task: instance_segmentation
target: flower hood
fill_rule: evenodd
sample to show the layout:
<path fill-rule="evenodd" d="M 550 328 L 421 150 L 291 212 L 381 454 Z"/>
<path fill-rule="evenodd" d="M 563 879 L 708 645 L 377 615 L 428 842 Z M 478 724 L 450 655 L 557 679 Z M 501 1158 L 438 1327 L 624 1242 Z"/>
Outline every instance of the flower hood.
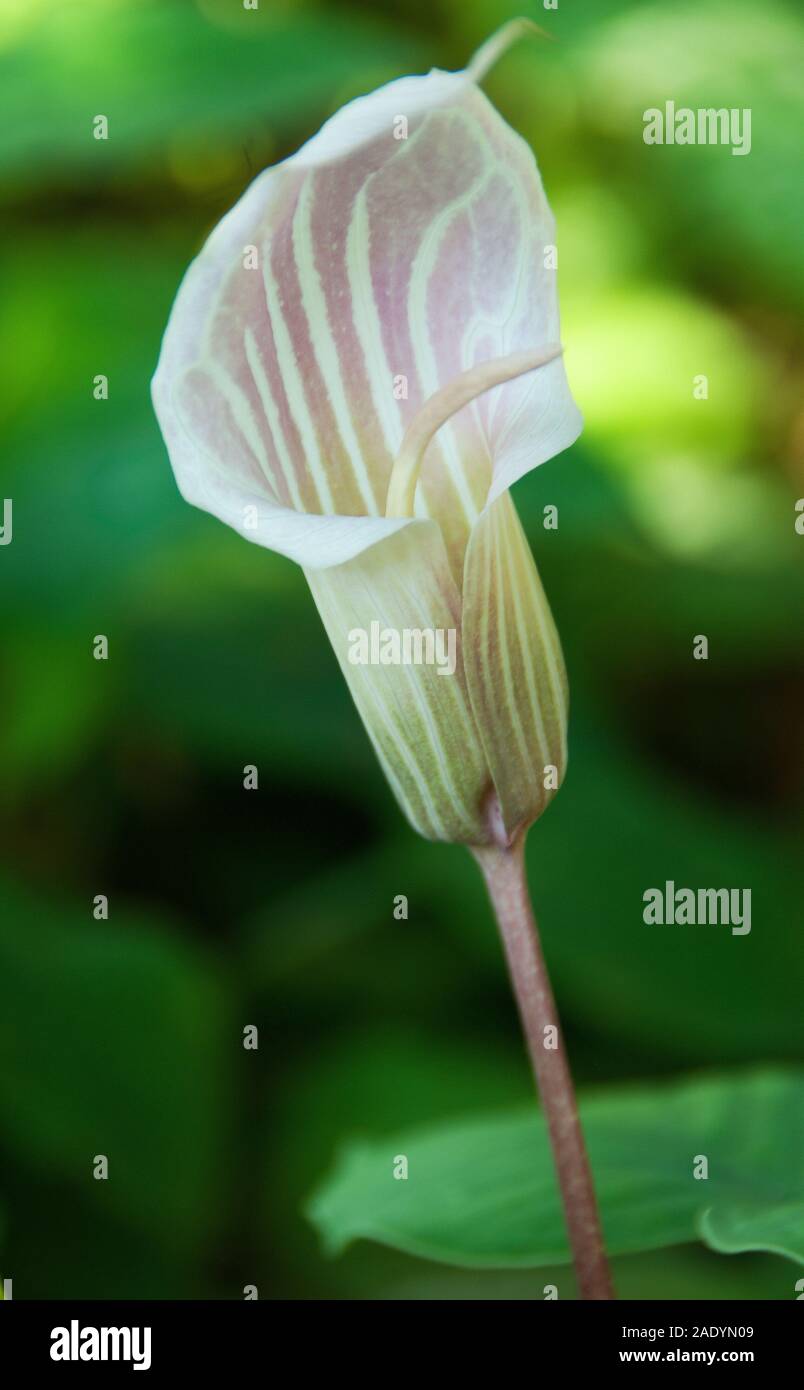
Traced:
<path fill-rule="evenodd" d="M 403 78 L 345 106 L 295 155 L 260 175 L 212 234 L 186 274 L 172 310 L 153 383 L 154 404 L 181 493 L 246 537 L 301 564 L 362 718 L 399 800 L 416 829 L 434 838 L 477 844 L 511 836 L 541 813 L 562 777 L 566 760 L 566 677 L 555 627 L 508 490 L 521 475 L 570 445 L 582 427 L 560 357 L 554 223 L 532 153 L 496 112 L 477 85 L 487 65 L 520 26 L 491 39 L 467 70 Z M 448 681 L 427 665 L 357 667 L 349 662 L 348 634 L 376 623 L 397 631 L 447 630 L 458 635 L 457 669 Z"/>

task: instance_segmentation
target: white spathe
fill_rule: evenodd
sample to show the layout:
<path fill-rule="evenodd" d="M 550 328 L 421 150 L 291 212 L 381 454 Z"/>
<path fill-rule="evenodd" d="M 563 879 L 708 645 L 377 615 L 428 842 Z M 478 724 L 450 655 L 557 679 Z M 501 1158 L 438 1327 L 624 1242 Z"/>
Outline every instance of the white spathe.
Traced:
<path fill-rule="evenodd" d="M 345 106 L 297 154 L 259 176 L 212 234 L 185 276 L 172 310 L 153 384 L 153 400 L 178 484 L 186 499 L 220 518 L 246 538 L 301 563 L 362 716 L 398 797 L 417 829 L 436 838 L 487 841 L 489 796 L 496 790 L 507 834 L 542 811 L 551 793 L 543 789 L 542 766 L 566 764 L 566 683 L 558 640 L 508 490 L 519 476 L 569 446 L 582 427 L 560 358 L 479 394 L 444 423 L 423 453 L 413 516 L 385 516 L 389 481 L 404 435 L 428 402 L 460 377 L 494 380 L 493 364 L 560 342 L 555 270 L 545 267 L 545 248 L 555 244 L 555 226 L 530 148 L 505 124 L 475 83 L 481 66 L 463 72 L 403 78 Z M 386 626 L 458 629 L 459 657 L 456 677 L 436 682 L 426 669 L 358 668 L 347 661 L 346 633 L 378 619 Z"/>

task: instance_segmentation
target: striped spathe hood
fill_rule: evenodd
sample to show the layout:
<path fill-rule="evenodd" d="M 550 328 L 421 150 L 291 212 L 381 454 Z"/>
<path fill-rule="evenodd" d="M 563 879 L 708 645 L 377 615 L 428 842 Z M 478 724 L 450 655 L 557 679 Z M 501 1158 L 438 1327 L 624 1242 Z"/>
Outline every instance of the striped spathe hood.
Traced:
<path fill-rule="evenodd" d="M 295 155 L 261 174 L 211 235 L 184 278 L 172 310 L 152 387 L 154 404 L 181 494 L 251 540 L 301 563 L 371 739 L 409 817 L 425 835 L 477 843 L 488 841 L 488 797 L 496 792 L 507 834 L 536 816 L 549 799 L 542 768 L 565 765 L 566 684 L 557 636 L 508 490 L 518 477 L 570 445 L 582 428 L 558 349 L 543 353 L 560 338 L 554 263 L 555 226 L 531 150 L 500 117 L 476 83 L 497 49 L 492 47 L 465 70 L 402 78 L 344 107 Z M 432 671 L 350 667 L 345 655 L 349 631 L 377 620 L 404 628 L 457 628 L 460 656 L 455 678 L 439 682 Z M 449 399 L 451 383 L 478 379 L 476 391 L 446 413 L 421 453 L 412 515 L 385 515 L 394 462 L 432 400 Z M 537 349 L 533 369 L 505 381 L 493 364 L 524 360 Z"/>

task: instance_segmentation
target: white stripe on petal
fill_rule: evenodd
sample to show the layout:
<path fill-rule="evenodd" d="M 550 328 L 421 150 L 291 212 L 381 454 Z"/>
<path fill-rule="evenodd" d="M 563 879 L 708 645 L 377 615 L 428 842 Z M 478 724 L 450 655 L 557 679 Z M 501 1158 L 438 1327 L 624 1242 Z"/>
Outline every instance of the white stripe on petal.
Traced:
<path fill-rule="evenodd" d="M 348 231 L 346 248 L 347 266 L 355 326 L 363 353 L 375 408 L 391 458 L 395 455 L 404 431 L 403 415 L 393 390 L 394 370 L 388 360 L 383 339 L 381 321 L 372 283 L 369 253 L 369 223 L 365 185 L 357 195 Z"/>
<path fill-rule="evenodd" d="M 323 513 L 332 514 L 336 511 L 324 463 L 320 452 L 292 342 L 269 266 L 263 265 L 263 277 L 266 301 L 278 359 L 281 365 L 282 381 L 290 412 L 301 439 L 307 465 Z"/>
<path fill-rule="evenodd" d="M 300 511 L 304 510 L 298 485 L 296 474 L 280 422 L 278 410 L 267 380 L 259 349 L 250 326 L 246 325 L 244 329 L 244 344 L 246 357 L 255 382 L 271 433 L 277 455 L 293 506 Z"/>
<path fill-rule="evenodd" d="M 316 264 L 314 243 L 311 224 L 312 178 L 303 185 L 293 223 L 293 249 L 302 297 L 302 303 L 308 322 L 311 341 L 344 446 L 348 455 L 368 514 L 377 515 L 381 509 L 381 500 L 375 496 L 353 423 L 340 361 L 329 320 L 325 296 Z M 351 305 L 344 304 L 343 313 L 351 313 Z"/>

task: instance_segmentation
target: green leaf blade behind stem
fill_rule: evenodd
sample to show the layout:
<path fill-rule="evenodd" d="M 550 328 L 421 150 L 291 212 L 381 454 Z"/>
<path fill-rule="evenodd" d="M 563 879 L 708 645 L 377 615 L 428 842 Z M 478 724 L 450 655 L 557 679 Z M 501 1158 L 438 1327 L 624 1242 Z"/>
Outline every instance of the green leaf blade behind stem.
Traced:
<path fill-rule="evenodd" d="M 712 1249 L 727 1255 L 749 1251 L 769 1251 L 801 1262 L 804 1258 L 804 1197 L 798 1201 L 779 1202 L 776 1206 L 771 1204 L 725 1203 L 702 1213 L 699 1225 L 701 1237 Z"/>
<path fill-rule="evenodd" d="M 804 1112 L 804 1072 L 767 1071 L 699 1078 L 665 1086 L 612 1089 L 592 1096 L 580 1105 L 610 1254 L 629 1254 L 688 1242 L 697 1238 L 723 1252 L 767 1249 L 804 1263 L 804 1224 L 800 1197 L 804 1186 L 804 1156 L 799 1143 Z M 424 1258 L 470 1267 L 534 1267 L 570 1260 L 546 1130 L 539 1111 L 520 1109 L 396 1136 L 348 1148 L 309 1204 L 308 1213 L 329 1252 L 338 1253 L 357 1238 L 371 1239 Z M 408 1179 L 394 1178 L 394 1164 L 403 1154 L 408 1160 Z M 707 1160 L 708 1177 L 694 1177 L 702 1157 Z"/>

